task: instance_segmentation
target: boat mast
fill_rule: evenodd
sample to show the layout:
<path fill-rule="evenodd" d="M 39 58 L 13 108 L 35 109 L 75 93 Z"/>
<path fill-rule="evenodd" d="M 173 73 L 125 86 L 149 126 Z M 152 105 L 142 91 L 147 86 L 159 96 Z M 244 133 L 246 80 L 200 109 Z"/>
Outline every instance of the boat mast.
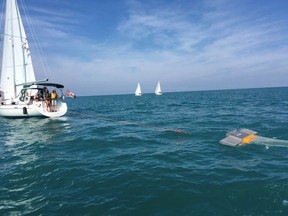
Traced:
<path fill-rule="evenodd" d="M 22 81 L 25 83 L 27 82 L 27 70 L 26 65 L 27 65 L 25 53 L 25 40 L 27 41 L 24 30 L 22 27 L 22 22 L 17 0 L 6 0 L 6 23 L 10 22 L 10 26 L 11 30 L 9 34 L 9 31 L 7 36 L 8 36 L 11 41 L 12 67 L 12 74 L 14 97 L 15 99 L 17 96 L 17 83 L 18 81 L 16 73 L 18 73 L 22 70 L 21 74 L 23 75 Z M 23 57 L 19 58 L 19 53 Z M 16 56 L 16 52 L 18 52 L 18 56 Z M 20 58 L 22 60 L 19 62 Z"/>
<path fill-rule="evenodd" d="M 15 62 L 15 58 L 14 41 L 14 35 L 13 20 L 12 22 L 13 16 L 13 9 L 12 4 L 8 5 L 8 1 L 10 0 L 6 0 L 6 23 L 10 18 L 11 22 L 10 20 L 11 26 L 11 35 L 10 35 L 12 46 L 12 62 L 13 74 L 14 94 L 15 99 L 16 97 L 16 77 Z M 8 10 L 10 10 L 10 17 L 8 17 Z M 7 7 L 10 6 L 10 8 Z"/>

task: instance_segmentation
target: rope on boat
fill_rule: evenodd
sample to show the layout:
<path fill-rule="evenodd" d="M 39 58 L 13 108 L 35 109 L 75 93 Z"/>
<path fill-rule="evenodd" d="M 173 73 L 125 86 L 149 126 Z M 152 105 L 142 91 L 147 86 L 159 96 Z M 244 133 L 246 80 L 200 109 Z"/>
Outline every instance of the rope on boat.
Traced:
<path fill-rule="evenodd" d="M 163 131 L 168 131 L 181 134 L 191 135 L 191 134 L 185 131 L 179 130 L 180 129 L 175 129 L 159 127 L 151 125 L 143 124 L 135 122 L 127 121 L 116 120 L 116 119 L 106 117 L 94 115 L 92 114 L 82 113 L 73 111 L 69 111 L 70 113 L 79 115 L 91 117 L 107 121 L 119 123 L 129 125 L 133 125 L 141 127 L 150 128 L 152 128 Z"/>

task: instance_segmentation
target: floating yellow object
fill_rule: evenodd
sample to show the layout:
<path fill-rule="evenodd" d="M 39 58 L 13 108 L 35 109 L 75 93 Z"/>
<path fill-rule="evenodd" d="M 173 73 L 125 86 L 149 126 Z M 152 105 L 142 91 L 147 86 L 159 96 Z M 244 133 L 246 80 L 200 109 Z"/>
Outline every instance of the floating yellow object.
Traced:
<path fill-rule="evenodd" d="M 230 132 L 227 133 L 225 138 L 221 140 L 220 141 L 221 144 L 235 147 L 240 145 L 247 144 L 251 143 L 257 136 L 256 137 L 257 132 L 247 129 L 242 129 L 238 130 L 234 130 Z"/>
<path fill-rule="evenodd" d="M 244 144 L 248 144 L 254 140 L 256 136 L 255 134 L 251 134 L 242 139 L 242 143 Z"/>

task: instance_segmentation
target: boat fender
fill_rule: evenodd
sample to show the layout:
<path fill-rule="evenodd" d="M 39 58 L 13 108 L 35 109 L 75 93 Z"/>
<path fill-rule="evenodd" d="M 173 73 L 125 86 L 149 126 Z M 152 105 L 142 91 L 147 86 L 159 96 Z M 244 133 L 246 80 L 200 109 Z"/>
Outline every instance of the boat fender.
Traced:
<path fill-rule="evenodd" d="M 27 108 L 25 107 L 23 107 L 23 113 L 24 115 L 29 114 L 27 112 Z"/>
<path fill-rule="evenodd" d="M 30 97 L 29 96 L 25 96 L 24 101 L 25 104 L 29 104 L 30 100 Z"/>

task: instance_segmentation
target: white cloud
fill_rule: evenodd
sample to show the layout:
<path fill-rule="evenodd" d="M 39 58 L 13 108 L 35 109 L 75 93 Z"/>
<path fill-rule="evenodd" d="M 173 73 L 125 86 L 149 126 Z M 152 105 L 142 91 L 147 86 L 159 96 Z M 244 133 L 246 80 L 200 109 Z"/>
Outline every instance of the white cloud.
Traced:
<path fill-rule="evenodd" d="M 285 74 L 287 66 L 288 39 L 287 18 L 281 19 L 272 19 L 270 14 L 261 14 L 261 8 L 242 15 L 232 3 L 222 0 L 220 1 L 204 1 L 205 5 L 189 5 L 185 8 L 185 4 L 178 6 L 166 4 L 165 6 L 152 8 L 141 1 L 130 1 L 128 15 L 120 21 L 112 36 L 100 41 L 84 35 L 80 31 L 90 31 L 81 29 L 81 20 L 85 15 L 77 14 L 78 20 L 73 20 L 72 11 L 66 11 L 65 15 L 59 15 L 58 11 L 53 12 L 51 20 L 40 16 L 36 24 L 44 27 L 45 40 L 42 45 L 49 54 L 46 59 L 55 78 L 64 83 L 69 88 L 73 87 L 82 95 L 125 93 L 133 93 L 138 81 L 144 84 L 142 88 L 152 92 L 159 79 L 164 87 L 166 82 L 166 91 L 230 88 L 279 85 L 287 85 L 288 78 Z M 241 2 L 237 0 L 237 7 L 241 6 Z"/>

